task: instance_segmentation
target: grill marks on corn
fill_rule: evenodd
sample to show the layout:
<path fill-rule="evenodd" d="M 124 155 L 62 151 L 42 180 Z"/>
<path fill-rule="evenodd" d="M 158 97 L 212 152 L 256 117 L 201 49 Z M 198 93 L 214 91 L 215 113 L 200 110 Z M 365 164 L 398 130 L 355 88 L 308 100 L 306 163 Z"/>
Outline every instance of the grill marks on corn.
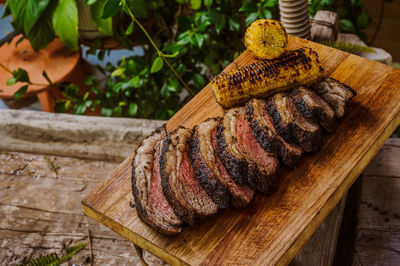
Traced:
<path fill-rule="evenodd" d="M 309 86 L 322 78 L 323 69 L 320 65 L 317 53 L 310 48 L 300 48 L 300 49 L 286 53 L 272 60 L 265 60 L 253 63 L 249 65 L 241 67 L 228 73 L 222 73 L 213 78 L 211 82 L 212 86 L 217 101 L 223 108 L 228 108 L 242 104 L 253 97 L 266 97 L 276 92 L 290 89 L 299 85 Z"/>

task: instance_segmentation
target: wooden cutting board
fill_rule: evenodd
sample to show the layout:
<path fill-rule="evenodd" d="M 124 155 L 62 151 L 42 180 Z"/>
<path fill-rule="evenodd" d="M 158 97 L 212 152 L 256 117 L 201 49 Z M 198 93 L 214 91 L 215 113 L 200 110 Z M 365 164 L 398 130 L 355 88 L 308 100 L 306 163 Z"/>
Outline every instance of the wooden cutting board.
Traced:
<path fill-rule="evenodd" d="M 156 233 L 142 222 L 138 217 L 135 209 L 130 207 L 129 203 L 134 201 L 131 192 L 131 163 L 134 153 L 111 173 L 109 177 L 92 190 L 82 201 L 83 208 L 86 214 L 125 237 L 144 249 L 154 254 L 170 264 L 288 264 L 295 255 L 357 178 L 386 140 L 400 123 L 400 70 L 328 47 L 290 36 L 289 43 L 289 50 L 305 46 L 311 47 L 317 51 L 327 74 L 354 88 L 358 94 L 349 105 L 347 113 L 334 134 L 324 134 L 322 150 L 315 154 L 306 154 L 296 170 L 281 169 L 282 180 L 279 189 L 271 196 L 257 195 L 251 205 L 244 210 L 224 209 L 215 217 L 206 220 L 197 228 L 187 228 L 179 236 L 167 237 Z M 180 125 L 191 127 L 209 117 L 221 115 L 222 110 L 215 101 L 210 86 L 208 84 L 204 89 L 167 122 L 167 126 L 170 131 Z M 247 50 L 225 69 L 228 70 L 256 61 Z"/>

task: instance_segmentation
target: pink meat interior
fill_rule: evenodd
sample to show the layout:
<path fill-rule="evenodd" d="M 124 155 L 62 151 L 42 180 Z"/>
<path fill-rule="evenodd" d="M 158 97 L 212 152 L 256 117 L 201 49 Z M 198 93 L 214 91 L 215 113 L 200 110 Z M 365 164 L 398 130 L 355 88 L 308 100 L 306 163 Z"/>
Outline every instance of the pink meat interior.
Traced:
<path fill-rule="evenodd" d="M 217 129 L 216 130 L 215 128 L 211 134 L 212 144 L 214 152 L 214 157 L 219 171 L 221 176 L 222 176 L 224 183 L 227 185 L 232 196 L 237 197 L 242 199 L 246 202 L 250 202 L 253 198 L 254 192 L 252 189 L 245 185 L 241 186 L 237 185 L 231 177 L 227 172 L 225 167 L 223 165 L 217 154 L 217 139 L 216 135 L 217 133 Z"/>
<path fill-rule="evenodd" d="M 150 196 L 153 208 L 165 219 L 172 225 L 176 225 L 181 224 L 180 220 L 178 219 L 163 193 L 161 183 L 160 167 L 159 160 L 161 153 L 161 147 L 160 143 L 156 146 L 153 164 L 150 194 Z"/>
<path fill-rule="evenodd" d="M 255 162 L 260 170 L 265 174 L 269 175 L 270 169 L 277 169 L 277 161 L 273 154 L 265 151 L 259 144 L 253 135 L 252 130 L 245 116 L 246 115 L 239 115 L 238 118 L 236 130 L 237 134 L 237 140 L 238 146 L 241 151 L 246 157 L 246 158 Z"/>

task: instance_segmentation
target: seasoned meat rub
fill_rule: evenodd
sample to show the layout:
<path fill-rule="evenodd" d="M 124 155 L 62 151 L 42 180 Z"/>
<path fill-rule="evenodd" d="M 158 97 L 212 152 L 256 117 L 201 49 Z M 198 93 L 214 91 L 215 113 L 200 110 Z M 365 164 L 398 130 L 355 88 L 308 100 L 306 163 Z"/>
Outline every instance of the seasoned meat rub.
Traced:
<path fill-rule="evenodd" d="M 217 132 L 217 127 L 223 118 L 218 117 L 209 119 L 195 126 L 192 141 L 190 154 L 194 171 L 198 179 L 200 184 L 207 193 L 211 199 L 221 207 L 227 207 L 231 199 L 232 206 L 239 208 L 246 206 L 252 199 L 255 192 L 246 185 L 240 185 L 236 184 L 223 165 L 217 154 L 217 140 L 216 136 Z"/>
<path fill-rule="evenodd" d="M 321 144 L 321 128 L 316 124 L 303 117 L 299 112 L 290 98 L 286 93 L 277 93 L 268 99 L 267 100 L 267 110 L 277 131 L 284 140 L 290 143 L 296 143 L 307 152 L 312 152 L 318 150 Z"/>
<path fill-rule="evenodd" d="M 159 159 L 161 152 L 162 140 L 166 135 L 166 131 L 165 126 L 162 126 L 145 139 L 142 142 L 138 147 L 134 158 L 132 162 L 132 190 L 138 215 L 144 222 L 158 232 L 169 235 L 178 233 L 182 231 L 182 222 L 175 214 L 172 208 L 166 199 L 162 191 L 159 164 Z"/>
<path fill-rule="evenodd" d="M 270 116 L 267 111 L 267 103 L 263 100 L 257 99 L 253 99 L 246 104 L 246 109 L 247 119 L 252 129 L 252 133 L 260 145 L 265 151 L 277 154 L 284 164 L 292 169 L 295 165 L 296 166 L 303 154 L 303 150 L 298 146 L 292 143 L 288 143 L 280 136 L 275 127 Z"/>
<path fill-rule="evenodd" d="M 337 122 L 334 110 L 330 106 L 327 102 L 326 102 L 319 96 L 313 91 L 301 86 L 291 91 L 291 96 L 292 100 L 299 112 L 305 117 L 315 123 L 319 124 L 327 131 L 331 133 L 336 129 Z"/>
<path fill-rule="evenodd" d="M 179 217 L 188 224 L 193 225 L 197 223 L 198 218 L 204 218 L 218 212 L 218 205 L 213 202 L 199 183 L 192 166 L 189 154 L 190 148 L 189 146 L 193 132 L 188 128 L 180 127 L 164 137 L 162 151 L 160 159 L 160 164 L 161 182 L 164 194 L 170 204 Z"/>
<path fill-rule="evenodd" d="M 356 96 L 356 92 L 350 87 L 344 84 L 333 78 L 328 77 L 321 81 L 316 83 L 312 87 L 321 97 L 323 99 L 333 108 L 337 117 L 340 118 L 344 116 L 346 104 L 355 96 Z"/>

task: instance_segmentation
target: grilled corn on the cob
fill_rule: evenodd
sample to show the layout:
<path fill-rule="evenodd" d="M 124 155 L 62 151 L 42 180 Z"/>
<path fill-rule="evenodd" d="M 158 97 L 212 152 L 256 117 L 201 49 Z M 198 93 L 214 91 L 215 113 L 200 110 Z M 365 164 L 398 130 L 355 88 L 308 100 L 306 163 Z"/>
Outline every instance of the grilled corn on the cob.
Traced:
<path fill-rule="evenodd" d="M 259 98 L 266 97 L 274 93 L 290 89 L 300 85 L 308 86 L 313 84 L 322 78 L 323 74 L 323 69 L 320 64 L 317 53 L 310 48 L 302 48 L 288 52 L 279 57 L 272 60 L 263 60 L 237 69 L 227 73 L 222 73 L 213 78 L 211 82 L 212 86 L 217 102 L 224 108 L 230 108 L 244 103 L 250 99 L 255 97 Z"/>
<path fill-rule="evenodd" d="M 260 19 L 252 23 L 247 29 L 245 35 L 245 44 L 246 48 L 253 52 L 255 56 L 261 59 L 270 59 L 275 58 L 279 56 L 284 53 L 288 42 L 288 36 L 284 28 L 279 21 L 271 19 Z"/>

